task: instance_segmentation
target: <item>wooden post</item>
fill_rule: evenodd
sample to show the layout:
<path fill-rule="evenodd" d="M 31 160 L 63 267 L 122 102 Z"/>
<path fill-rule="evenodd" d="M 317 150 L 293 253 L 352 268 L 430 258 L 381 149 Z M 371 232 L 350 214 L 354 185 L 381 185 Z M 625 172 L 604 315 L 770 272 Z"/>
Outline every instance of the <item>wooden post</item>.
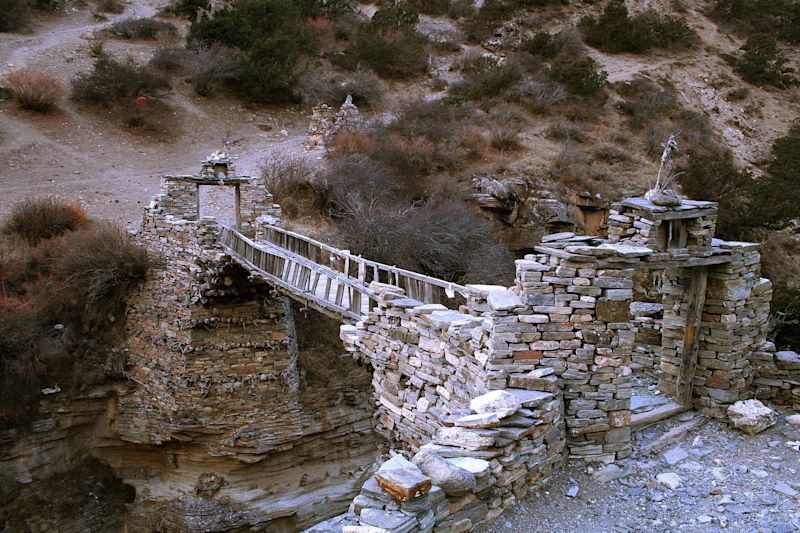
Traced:
<path fill-rule="evenodd" d="M 237 230 L 241 231 L 242 226 L 241 221 L 241 204 L 240 187 L 238 183 L 235 186 L 235 206 L 236 222 L 236 226 Z"/>
<path fill-rule="evenodd" d="M 681 360 L 680 373 L 676 387 L 676 399 L 682 405 L 691 405 L 692 401 L 693 383 L 697 362 L 697 354 L 699 341 L 698 330 L 701 324 L 704 305 L 708 270 L 706 266 L 692 268 L 692 275 L 688 298 L 688 305 L 686 315 L 685 335 L 683 341 L 683 351 Z"/>

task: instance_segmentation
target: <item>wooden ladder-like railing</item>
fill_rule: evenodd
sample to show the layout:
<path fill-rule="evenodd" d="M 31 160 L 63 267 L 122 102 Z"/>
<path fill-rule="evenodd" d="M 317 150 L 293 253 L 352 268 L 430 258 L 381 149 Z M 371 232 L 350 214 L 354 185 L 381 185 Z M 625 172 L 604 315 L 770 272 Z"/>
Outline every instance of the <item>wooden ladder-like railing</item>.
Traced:
<path fill-rule="evenodd" d="M 441 280 L 410 271 L 364 259 L 299 234 L 269 225 L 264 240 L 255 241 L 228 227 L 222 227 L 219 241 L 228 254 L 252 273 L 265 279 L 284 291 L 291 297 L 334 317 L 358 320 L 377 304 L 378 295 L 368 287 L 374 281 L 402 288 L 407 296 L 425 303 L 442 303 L 454 308 L 468 296 L 486 296 L 482 291 Z"/>

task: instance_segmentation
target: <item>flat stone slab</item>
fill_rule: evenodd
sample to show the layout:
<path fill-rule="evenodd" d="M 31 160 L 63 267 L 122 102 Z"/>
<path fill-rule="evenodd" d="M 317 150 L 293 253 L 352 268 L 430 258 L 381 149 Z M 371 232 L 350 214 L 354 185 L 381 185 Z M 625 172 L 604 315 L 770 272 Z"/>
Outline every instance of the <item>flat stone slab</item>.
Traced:
<path fill-rule="evenodd" d="M 537 271 L 542 272 L 551 270 L 551 266 L 545 265 L 532 260 L 519 259 L 521 260 L 515 260 L 517 270 L 522 271 Z"/>
<path fill-rule="evenodd" d="M 399 299 L 388 300 L 387 304 L 392 307 L 411 308 L 419 307 L 425 303 L 411 298 L 397 298 Z"/>
<path fill-rule="evenodd" d="M 433 439 L 436 444 L 453 446 L 465 448 L 469 450 L 478 450 L 490 447 L 495 443 L 496 437 L 496 433 L 490 430 L 469 429 L 458 427 L 444 427 L 438 429 Z"/>
<path fill-rule="evenodd" d="M 465 416 L 455 419 L 454 424 L 455 426 L 475 429 L 489 429 L 498 426 L 501 422 L 500 418 L 494 413 L 485 413 L 481 414 L 474 414 Z"/>
<path fill-rule="evenodd" d="M 416 466 L 413 469 L 409 468 L 396 468 L 385 470 L 379 470 L 374 476 L 379 486 L 390 495 L 397 500 L 402 502 L 409 501 L 419 498 L 427 494 L 431 487 L 432 483 L 430 478 L 422 474 Z"/>
<path fill-rule="evenodd" d="M 457 311 L 448 310 L 446 311 L 433 311 L 429 317 L 431 325 L 435 328 L 440 329 L 446 329 L 451 323 L 471 318 L 470 317 Z"/>
<path fill-rule="evenodd" d="M 400 533 L 412 530 L 416 526 L 417 521 L 415 516 L 399 511 L 388 511 L 372 509 L 364 509 L 360 516 L 360 521 L 363 525 L 376 527 L 385 529 L 394 533 Z"/>
<path fill-rule="evenodd" d="M 509 390 L 494 390 L 470 400 L 470 408 L 478 414 L 493 413 L 500 419 L 504 418 L 513 414 L 522 406 L 521 400 Z"/>
<path fill-rule="evenodd" d="M 499 456 L 502 454 L 502 450 L 494 448 L 477 450 L 471 450 L 456 446 L 443 445 L 434 443 L 429 443 L 422 446 L 421 449 L 429 450 L 440 455 L 445 458 L 462 457 L 466 457 L 490 460 Z"/>
<path fill-rule="evenodd" d="M 634 395 L 631 399 L 630 409 L 634 413 L 642 412 L 647 410 L 653 408 L 669 403 L 669 398 L 664 396 L 648 396 Z"/>
<path fill-rule="evenodd" d="M 554 395 L 551 393 L 536 391 L 531 391 L 520 389 L 505 389 L 505 391 L 510 393 L 517 397 L 523 407 L 533 408 L 538 407 L 551 400 L 554 399 Z"/>
<path fill-rule="evenodd" d="M 541 242 L 544 243 L 553 242 L 570 239 L 576 236 L 576 234 L 571 232 L 562 232 L 553 234 L 546 235 L 541 238 Z"/>
<path fill-rule="evenodd" d="M 504 291 L 496 291 L 489 293 L 487 300 L 491 308 L 496 311 L 509 311 L 524 305 L 518 294 L 512 290 L 508 290 Z"/>
<path fill-rule="evenodd" d="M 664 453 L 664 457 L 668 464 L 671 466 L 679 463 L 688 457 L 688 453 L 683 449 L 679 447 L 676 447 L 671 449 Z"/>
<path fill-rule="evenodd" d="M 453 457 L 451 458 L 446 458 L 446 460 L 454 465 L 470 472 L 477 477 L 482 477 L 489 472 L 490 464 L 488 461 L 470 457 Z"/>

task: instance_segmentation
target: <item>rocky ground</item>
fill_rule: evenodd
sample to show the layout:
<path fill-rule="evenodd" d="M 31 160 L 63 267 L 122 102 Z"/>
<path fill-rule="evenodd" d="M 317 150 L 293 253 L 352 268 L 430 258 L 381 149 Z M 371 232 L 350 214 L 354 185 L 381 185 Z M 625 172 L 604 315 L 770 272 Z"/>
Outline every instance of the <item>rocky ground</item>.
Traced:
<path fill-rule="evenodd" d="M 697 414 L 685 413 L 636 434 L 638 453 L 617 465 L 591 469 L 577 462 L 571 464 L 555 477 L 548 490 L 530 495 L 515 508 L 502 516 L 482 533 L 522 532 L 669 532 L 680 531 L 707 532 L 723 530 L 737 532 L 786 533 L 800 530 L 800 426 L 790 425 L 783 418 L 774 426 L 754 436 L 749 436 L 719 421 L 711 420 L 651 454 L 644 454 L 642 450 L 670 429 L 685 423 Z"/>

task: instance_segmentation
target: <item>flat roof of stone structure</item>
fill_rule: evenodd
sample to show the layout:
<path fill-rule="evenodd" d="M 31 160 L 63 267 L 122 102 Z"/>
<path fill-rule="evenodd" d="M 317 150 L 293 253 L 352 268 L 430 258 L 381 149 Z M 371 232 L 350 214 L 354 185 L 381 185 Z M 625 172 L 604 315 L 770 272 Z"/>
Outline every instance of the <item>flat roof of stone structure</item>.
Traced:
<path fill-rule="evenodd" d="M 233 185 L 251 183 L 255 178 L 248 176 L 229 176 L 222 179 L 196 175 L 181 175 L 177 176 L 173 175 L 166 175 L 162 178 L 172 181 L 181 181 L 193 183 L 200 185 Z"/>

